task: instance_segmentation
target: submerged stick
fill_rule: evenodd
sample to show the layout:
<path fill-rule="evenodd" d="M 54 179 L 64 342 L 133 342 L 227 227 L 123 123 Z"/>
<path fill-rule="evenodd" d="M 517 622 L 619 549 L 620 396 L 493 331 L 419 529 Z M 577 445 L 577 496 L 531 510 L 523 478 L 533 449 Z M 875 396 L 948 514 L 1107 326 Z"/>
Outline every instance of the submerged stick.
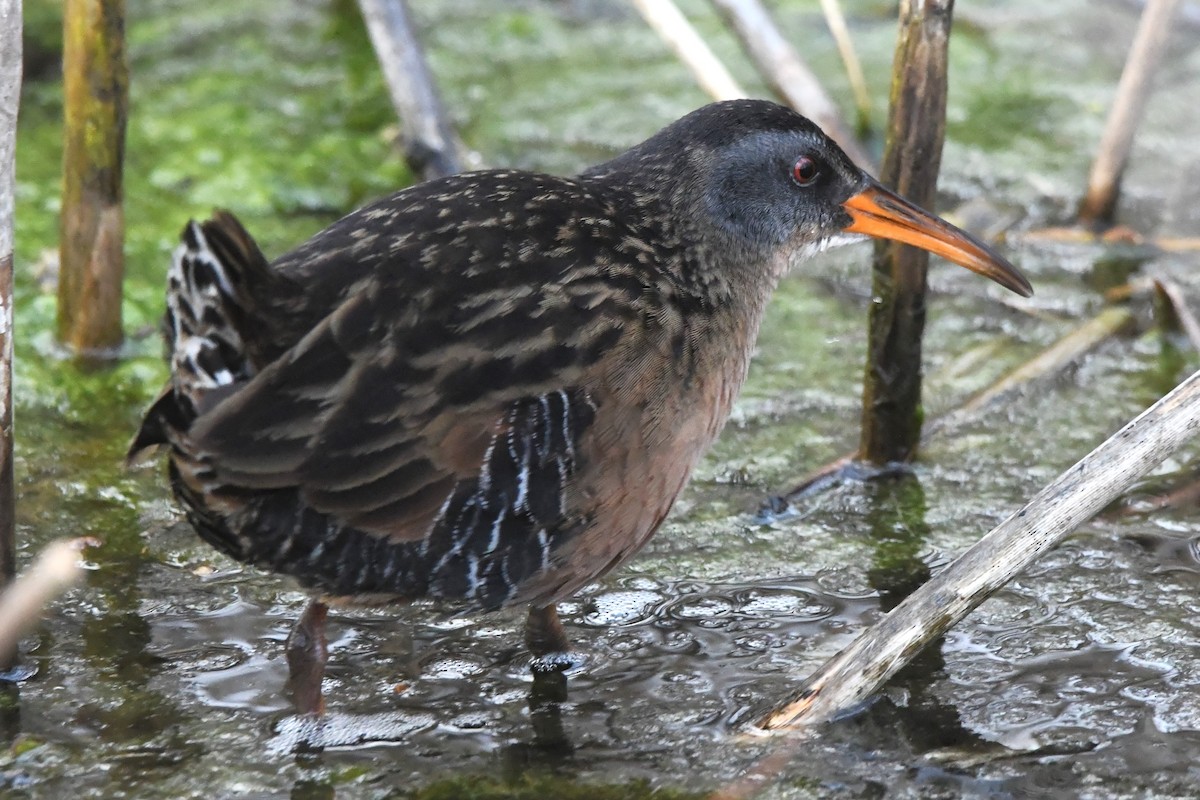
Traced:
<path fill-rule="evenodd" d="M 671 0 L 631 0 L 644 19 L 672 49 L 680 60 L 687 66 L 703 90 L 714 100 L 720 101 L 744 98 L 748 96 L 678 8 Z"/>
<path fill-rule="evenodd" d="M 851 127 L 847 125 L 836 105 L 822 87 L 817 77 L 781 33 L 767 10 L 759 0 L 711 0 L 730 23 L 746 50 L 773 89 L 790 107 L 813 120 L 859 165 L 874 171 L 873 161 L 858 141 Z"/>
<path fill-rule="evenodd" d="M 80 575 L 79 552 L 86 546 L 98 546 L 100 541 L 86 537 L 81 539 L 55 541 L 46 547 L 27 570 L 14 580 L 0 596 L 0 653 L 14 650 L 20 636 L 37 621 L 47 604 L 77 580 Z"/>
<path fill-rule="evenodd" d="M 406 4 L 403 0 L 358 0 L 359 7 L 385 78 L 393 104 L 401 122 L 405 157 L 410 169 L 422 180 L 455 174 L 466 169 L 467 155 L 450 122 Z"/>
<path fill-rule="evenodd" d="M 1171 24 L 1179 6 L 1179 0 L 1149 0 L 1143 13 L 1107 119 L 1096 158 L 1089 174 L 1087 191 L 1079 212 L 1080 222 L 1094 226 L 1112 224 L 1119 196 L 1121 178 L 1127 164 L 1136 128 L 1142 117 L 1149 94 L 1149 84 L 1160 62 L 1171 32 Z"/>
<path fill-rule="evenodd" d="M 1179 286 L 1175 282 L 1161 278 L 1154 278 L 1153 283 L 1156 292 L 1163 302 L 1166 310 L 1171 316 L 1170 324 L 1183 332 L 1187 337 L 1193 349 L 1200 353 L 1200 322 L 1188 305 Z"/>
<path fill-rule="evenodd" d="M 78 354 L 109 355 L 123 340 L 121 309 L 124 260 L 123 164 L 128 107 L 128 70 L 124 37 L 125 0 L 67 0 L 64 9 L 64 132 L 63 181 L 58 298 L 58 339 Z"/>
<path fill-rule="evenodd" d="M 22 5 L 20 0 L 0 0 L 0 589 L 9 584 L 15 573 L 15 500 L 13 466 L 12 391 L 13 344 L 13 274 L 15 175 L 15 151 L 22 67 Z M 10 670 L 15 659 L 15 647 L 0 647 L 0 671 Z"/>
<path fill-rule="evenodd" d="M 883 619 L 813 674 L 799 691 L 758 723 L 767 730 L 793 729 L 831 720 L 836 714 L 866 699 L 926 646 L 1055 545 L 1200 432 L 1200 372 L 1196 373 L 1070 468 L 934 578 L 915 591 Z"/>
<path fill-rule="evenodd" d="M 1048 374 L 1059 371 L 1085 354 L 1135 323 L 1135 314 L 1126 307 L 1109 307 L 1056 341 L 1048 348 L 1011 371 L 951 412 L 937 419 L 930 427 L 929 434 L 953 428 L 1002 396 L 1011 393 Z"/>
<path fill-rule="evenodd" d="M 928 255 L 924 250 L 892 242 L 876 243 L 864 386 L 859 457 L 877 464 L 910 461 L 915 454 L 921 433 L 921 344 L 924 330 Z M 925 208 L 932 210 L 944 139 L 947 83 L 947 50 L 954 0 L 902 0 L 899 33 L 894 63 L 886 146 L 880 181 Z"/>

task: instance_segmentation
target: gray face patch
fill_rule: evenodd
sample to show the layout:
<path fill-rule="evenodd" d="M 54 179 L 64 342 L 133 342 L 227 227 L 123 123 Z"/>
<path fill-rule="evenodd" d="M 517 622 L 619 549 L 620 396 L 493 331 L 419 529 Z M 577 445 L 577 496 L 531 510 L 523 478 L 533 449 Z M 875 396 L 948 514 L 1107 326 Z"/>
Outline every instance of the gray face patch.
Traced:
<path fill-rule="evenodd" d="M 819 135 L 801 131 L 768 131 L 749 136 L 713 154 L 707 169 L 705 199 L 709 215 L 725 233 L 742 241 L 749 247 L 768 250 L 784 246 L 798 239 L 812 241 L 837 236 L 849 219 L 831 212 L 853 193 L 861 180 L 861 173 L 836 147 Z M 792 177 L 792 167 L 800 157 L 812 159 L 817 165 L 818 175 L 811 183 L 801 186 Z"/>

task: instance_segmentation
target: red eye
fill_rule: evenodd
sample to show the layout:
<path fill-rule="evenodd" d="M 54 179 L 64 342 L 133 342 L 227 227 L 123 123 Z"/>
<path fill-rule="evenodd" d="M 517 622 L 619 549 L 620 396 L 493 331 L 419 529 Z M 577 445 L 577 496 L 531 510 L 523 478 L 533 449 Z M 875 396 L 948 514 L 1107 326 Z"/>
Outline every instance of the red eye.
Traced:
<path fill-rule="evenodd" d="M 792 170 L 792 179 L 800 186 L 807 186 L 812 184 L 820 174 L 820 170 L 816 161 L 808 156 L 800 156 L 793 165 Z"/>

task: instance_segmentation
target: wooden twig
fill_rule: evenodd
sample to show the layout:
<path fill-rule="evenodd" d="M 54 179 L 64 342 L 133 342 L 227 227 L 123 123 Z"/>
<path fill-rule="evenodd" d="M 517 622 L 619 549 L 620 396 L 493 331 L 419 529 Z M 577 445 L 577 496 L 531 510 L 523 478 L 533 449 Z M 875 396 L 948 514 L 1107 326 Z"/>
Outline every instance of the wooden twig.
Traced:
<path fill-rule="evenodd" d="M 30 567 L 14 580 L 0 596 L 0 651 L 7 652 L 15 649 L 20 636 L 37 621 L 47 604 L 77 580 L 80 574 L 79 553 L 86 546 L 99 546 L 99 540 L 85 538 L 56 541 L 45 548 Z"/>
<path fill-rule="evenodd" d="M 450 122 L 412 21 L 411 15 L 404 0 L 358 0 L 360 10 L 379 61 L 395 108 L 401 122 L 405 157 L 411 170 L 422 180 L 454 174 L 463 171 L 471 160 Z"/>
<path fill-rule="evenodd" d="M 1148 497 L 1135 495 L 1123 497 L 1105 512 L 1104 517 L 1118 516 L 1123 517 L 1151 515 L 1163 510 L 1176 510 L 1194 506 L 1200 503 L 1200 479 L 1193 476 L 1181 485 Z"/>
<path fill-rule="evenodd" d="M 123 164 L 128 105 L 128 70 L 124 38 L 125 0 L 67 0 L 64 7 L 64 132 L 63 181 L 58 298 L 58 339 L 77 353 L 93 356 L 110 356 L 123 340 L 121 319 L 124 229 L 123 190 Z"/>
<path fill-rule="evenodd" d="M 1089 174 L 1087 191 L 1079 212 L 1080 221 L 1091 226 L 1112 224 L 1119 196 L 1121 177 L 1127 163 L 1134 135 L 1150 93 L 1149 84 L 1165 50 L 1171 31 L 1171 24 L 1181 0 L 1149 0 L 1141 19 L 1107 119 L 1097 155 Z"/>
<path fill-rule="evenodd" d="M 1125 303 L 1135 298 L 1146 295 L 1153 291 L 1153 280 L 1144 276 L 1139 276 L 1126 283 L 1111 287 L 1104 291 L 1103 296 L 1106 303 Z"/>
<path fill-rule="evenodd" d="M 746 50 L 777 95 L 795 110 L 811 119 L 839 144 L 855 162 L 873 172 L 875 168 L 873 161 L 858 141 L 851 127 L 847 125 L 836 105 L 822 87 L 816 76 L 782 34 L 760 0 L 711 0 L 730 23 Z"/>
<path fill-rule="evenodd" d="M 1178 285 L 1172 281 L 1161 278 L 1156 278 L 1152 280 L 1156 291 L 1173 317 L 1172 323 L 1186 335 L 1194 350 L 1200 352 L 1200 323 L 1188 305 Z"/>
<path fill-rule="evenodd" d="M 872 108 L 872 101 L 866 85 L 865 77 L 838 0 L 820 0 L 828 27 L 838 49 L 854 95 L 858 112 L 858 128 L 860 133 L 869 128 Z"/>
<path fill-rule="evenodd" d="M 944 570 L 913 593 L 882 620 L 818 670 L 796 694 L 760 721 L 760 727 L 769 730 L 795 729 L 822 723 L 867 698 L 927 645 L 1100 510 L 1200 431 L 1200 372 L 1196 373 L 1069 469 Z"/>
<path fill-rule="evenodd" d="M 875 246 L 872 296 L 864 386 L 860 458 L 878 464 L 909 461 L 915 454 L 921 430 L 921 346 L 925 319 L 927 252 L 906 245 L 879 241 Z M 933 208 L 944 136 L 947 81 L 947 55 L 953 0 L 902 0 L 884 159 L 880 181 L 928 210 Z"/>
<path fill-rule="evenodd" d="M 645 20 L 672 49 L 680 60 L 689 68 L 701 88 L 715 101 L 745 98 L 747 95 L 685 17 L 672 0 L 630 0 Z"/>
<path fill-rule="evenodd" d="M 15 573 L 15 529 L 12 410 L 13 321 L 13 274 L 15 175 L 15 151 L 22 67 L 22 0 L 0 0 L 0 589 L 9 584 Z M 16 656 L 15 647 L 0 647 L 0 672 L 12 668 Z"/>
<path fill-rule="evenodd" d="M 1164 252 L 1175 253 L 1191 253 L 1200 252 L 1200 237 L 1146 237 L 1122 226 L 1118 226 L 1098 234 L 1092 231 L 1075 227 L 1052 227 L 1007 234 L 1006 239 L 1010 244 L 1050 242 L 1055 243 L 1084 244 L 1113 243 L 1145 244 Z"/>
<path fill-rule="evenodd" d="M 1192 2 L 1183 2 L 1177 18 L 1177 26 L 1193 31 L 1200 31 L 1200 3 Z M 1149 0 L 1121 0 L 1121 5 L 1140 12 L 1145 9 Z"/>
<path fill-rule="evenodd" d="M 1151 240 L 1152 244 L 1166 252 L 1179 253 L 1200 252 L 1200 237 L 1159 237 Z"/>

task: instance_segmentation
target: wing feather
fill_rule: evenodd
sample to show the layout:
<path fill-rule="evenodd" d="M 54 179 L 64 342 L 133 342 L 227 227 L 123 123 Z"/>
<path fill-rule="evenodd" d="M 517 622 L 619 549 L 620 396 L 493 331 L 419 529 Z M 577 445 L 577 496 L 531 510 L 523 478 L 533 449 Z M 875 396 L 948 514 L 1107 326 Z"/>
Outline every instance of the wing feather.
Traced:
<path fill-rule="evenodd" d="M 397 206 L 399 196 L 349 216 L 275 265 L 291 281 L 306 287 L 328 311 L 297 342 L 201 414 L 187 433 L 191 450 L 214 494 L 293 489 L 306 508 L 327 519 L 330 537 L 351 528 L 413 548 L 404 559 L 418 558 L 434 596 L 469 596 L 488 608 L 514 597 L 521 582 L 551 563 L 555 549 L 587 523 L 581 510 L 572 506 L 573 484 L 586 461 L 583 444 L 600 402 L 582 387 L 605 384 L 595 377 L 612 351 L 625 348 L 655 311 L 638 306 L 648 289 L 625 268 L 605 260 L 624 238 L 598 222 L 612 217 L 609 209 L 589 208 L 590 197 L 562 198 L 579 187 L 565 180 L 554 186 L 520 184 L 528 228 L 517 215 L 504 229 L 496 228 L 488 197 L 478 200 L 455 238 L 439 235 L 437 259 L 420 246 L 421 209 Z M 560 232 L 561 245 L 550 258 L 544 248 L 546 227 Z M 431 273 L 449 264 L 463 269 L 454 279 Z M 372 245 L 369 259 L 360 251 L 368 223 Z M 494 199 L 511 208 L 511 195 Z"/>

